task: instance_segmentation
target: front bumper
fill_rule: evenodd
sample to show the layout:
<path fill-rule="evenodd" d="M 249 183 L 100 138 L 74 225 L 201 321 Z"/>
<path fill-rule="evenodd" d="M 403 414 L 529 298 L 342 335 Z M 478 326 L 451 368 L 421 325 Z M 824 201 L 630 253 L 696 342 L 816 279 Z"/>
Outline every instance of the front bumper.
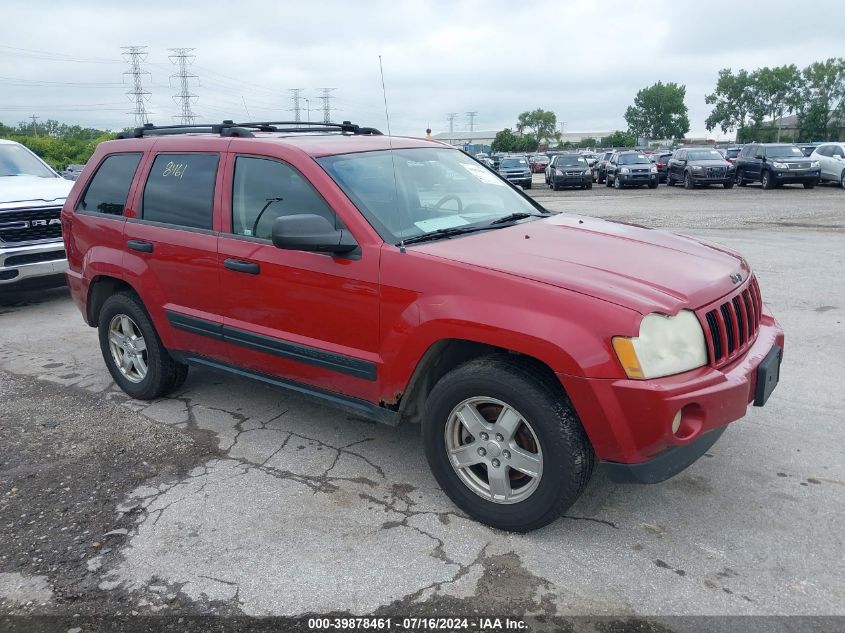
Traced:
<path fill-rule="evenodd" d="M 592 174 L 585 175 L 581 174 L 582 175 L 563 175 L 565 176 L 554 175 L 550 177 L 551 183 L 556 186 L 585 186 L 593 182 Z"/>
<path fill-rule="evenodd" d="M 783 349 L 784 337 L 782 328 L 770 314 L 764 313 L 756 340 L 743 357 L 718 370 L 708 366 L 673 376 L 650 380 L 610 379 L 595 379 L 558 375 L 576 409 L 597 455 L 602 462 L 607 462 L 612 474 L 631 470 L 626 466 L 637 465 L 641 472 L 647 463 L 659 464 L 660 478 L 649 481 L 659 481 L 680 472 L 706 451 L 726 425 L 743 417 L 750 403 L 754 402 L 757 385 L 757 369 L 774 347 Z M 680 409 L 683 413 L 680 437 L 671 431 L 672 420 Z M 633 477 L 641 482 L 644 477 Z"/>
<path fill-rule="evenodd" d="M 697 174 L 694 172 L 689 172 L 691 173 L 694 184 L 698 185 L 721 184 L 729 183 L 735 181 L 735 174 L 733 170 L 729 170 L 724 176 L 710 176 L 706 174 Z"/>
<path fill-rule="evenodd" d="M 0 244 L 0 288 L 12 286 L 28 280 L 63 275 L 68 266 L 63 241 L 52 241 L 46 243 L 23 245 L 15 245 L 7 243 Z"/>
<path fill-rule="evenodd" d="M 817 182 L 820 177 L 820 169 L 809 169 L 807 170 L 772 170 L 772 173 L 777 183 L 794 183 Z"/>
<path fill-rule="evenodd" d="M 621 184 L 626 185 L 645 185 L 658 183 L 658 174 L 653 174 L 642 175 L 624 174 L 617 174 Z"/>

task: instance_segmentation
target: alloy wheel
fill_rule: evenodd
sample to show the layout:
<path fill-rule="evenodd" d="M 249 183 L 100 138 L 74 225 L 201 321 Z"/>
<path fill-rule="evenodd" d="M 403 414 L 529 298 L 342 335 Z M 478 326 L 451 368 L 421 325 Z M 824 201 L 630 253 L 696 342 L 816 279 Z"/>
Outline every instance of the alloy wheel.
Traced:
<path fill-rule="evenodd" d="M 525 500 L 535 492 L 542 478 L 543 456 L 538 437 L 527 420 L 515 409 L 503 401 L 488 397 L 474 397 L 461 402 L 451 412 L 445 428 L 444 438 L 447 455 L 454 470 L 463 484 L 480 497 L 498 504 L 514 504 Z"/>
<path fill-rule="evenodd" d="M 124 314 L 117 314 L 112 319 L 109 326 L 108 338 L 111 355 L 115 365 L 123 376 L 132 383 L 141 383 L 145 378 L 148 371 L 148 355 L 146 342 L 137 324 L 128 316 Z"/>

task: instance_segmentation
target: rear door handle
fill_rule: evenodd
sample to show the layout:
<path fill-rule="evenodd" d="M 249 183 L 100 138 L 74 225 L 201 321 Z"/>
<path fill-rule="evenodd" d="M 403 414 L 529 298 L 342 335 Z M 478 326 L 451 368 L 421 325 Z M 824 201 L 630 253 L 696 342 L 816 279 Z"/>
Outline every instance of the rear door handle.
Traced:
<path fill-rule="evenodd" d="M 248 274 L 257 275 L 260 273 L 260 267 L 258 263 L 251 262 L 231 258 L 224 260 L 224 266 L 229 269 L 234 271 Z"/>
<path fill-rule="evenodd" d="M 129 249 L 137 251 L 150 253 L 154 251 L 154 246 L 152 243 L 140 240 L 128 240 L 126 244 Z"/>

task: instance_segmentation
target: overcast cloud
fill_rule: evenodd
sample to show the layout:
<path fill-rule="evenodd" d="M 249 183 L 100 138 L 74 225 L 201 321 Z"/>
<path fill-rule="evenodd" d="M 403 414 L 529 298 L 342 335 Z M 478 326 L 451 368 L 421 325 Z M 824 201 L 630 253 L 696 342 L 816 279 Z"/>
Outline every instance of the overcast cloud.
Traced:
<path fill-rule="evenodd" d="M 177 110 L 168 76 L 176 70 L 168 60 L 168 47 L 195 47 L 193 70 L 200 80 L 191 88 L 198 97 L 193 106 L 201 121 L 292 118 L 288 88 L 301 88 L 315 110 L 319 88 L 334 87 L 332 118 L 386 128 L 377 56 L 382 55 L 393 134 L 422 135 L 429 124 L 435 132 L 448 130 L 446 112 L 457 112 L 456 129 L 465 129 L 467 111 L 477 111 L 476 130 L 494 130 L 513 125 L 519 112 L 538 107 L 553 110 L 569 132 L 625 129 L 623 114 L 638 90 L 659 80 L 685 83 L 692 130 L 703 134 L 708 108 L 703 97 L 713 89 L 719 69 L 796 63 L 800 68 L 815 60 L 845 55 L 845 1 L 828 0 L 752 3 L 689 3 L 670 0 L 506 2 L 489 1 L 257 2 L 206 2 L 145 0 L 138 2 L 3 2 L 0 6 L 0 122 L 17 123 L 31 115 L 90 126 L 119 129 L 133 124 L 120 46 L 148 45 L 145 85 L 152 94 L 147 107 L 155 124 L 173 123 Z"/>

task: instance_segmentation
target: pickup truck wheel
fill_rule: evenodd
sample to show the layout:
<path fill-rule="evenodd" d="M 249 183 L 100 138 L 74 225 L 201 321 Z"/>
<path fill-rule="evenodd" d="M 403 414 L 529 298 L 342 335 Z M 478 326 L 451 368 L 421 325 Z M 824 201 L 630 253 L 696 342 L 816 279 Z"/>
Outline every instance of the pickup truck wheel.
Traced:
<path fill-rule="evenodd" d="M 517 366 L 505 359 L 493 356 L 468 362 L 451 371 L 436 384 L 425 404 L 422 430 L 427 460 L 438 483 L 455 504 L 476 520 L 500 529 L 522 532 L 542 527 L 559 517 L 578 498 L 593 472 L 594 454 L 574 409 L 566 397 L 551 385 L 546 377 L 534 368 Z"/>
<path fill-rule="evenodd" d="M 168 394 L 183 384 L 187 376 L 188 366 L 175 361 L 163 346 L 151 321 L 139 298 L 133 293 L 120 293 L 107 298 L 100 313 L 98 327 L 101 350 L 107 367 L 118 386 L 131 397 L 143 400 L 153 399 Z"/>

